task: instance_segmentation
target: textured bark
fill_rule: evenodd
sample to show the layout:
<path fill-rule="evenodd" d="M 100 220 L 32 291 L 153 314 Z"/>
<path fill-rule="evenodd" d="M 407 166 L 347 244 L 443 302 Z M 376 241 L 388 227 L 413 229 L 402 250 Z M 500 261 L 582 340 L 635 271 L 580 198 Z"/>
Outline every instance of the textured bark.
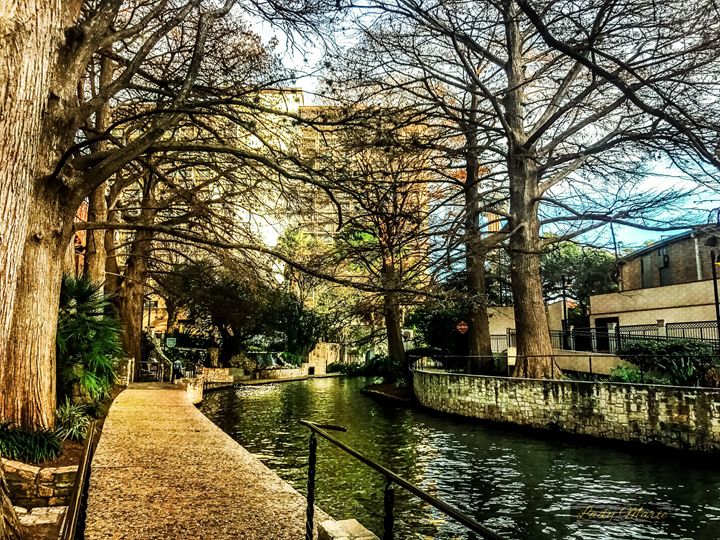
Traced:
<path fill-rule="evenodd" d="M 0 461 L 0 504 L 2 507 L 2 519 L 0 519 L 0 538 L 7 540 L 20 540 L 22 537 L 20 524 L 11 501 L 10 502 L 8 487 L 5 478 L 2 464 Z"/>
<path fill-rule="evenodd" d="M 86 232 L 86 249 L 84 263 L 84 273 L 87 278 L 94 283 L 105 285 L 106 250 L 105 245 L 105 230 L 91 230 Z M 108 213 L 106 192 L 106 183 L 99 186 L 89 195 L 88 216 L 88 222 L 101 223 L 107 221 Z M 112 82 L 113 72 L 111 61 L 104 55 L 100 61 L 100 71 L 98 92 L 102 94 Z M 106 101 L 96 114 L 95 125 L 96 132 L 101 133 L 107 130 L 110 124 L 111 113 L 109 100 Z M 104 151 L 108 146 L 107 141 L 103 140 L 94 145 L 94 151 Z"/>
<path fill-rule="evenodd" d="M 55 54 L 61 43 L 63 15 L 60 2 L 56 0 L 28 2 L 21 0 L 11 0 L 0 5 L 0 108 L 0 366 L 6 363 L 5 346 L 10 331 L 20 264 L 27 228 L 30 192 L 40 160 L 38 153 L 42 132 L 43 111 L 48 103 L 48 87 L 54 65 Z"/>
<path fill-rule="evenodd" d="M 511 208 L 513 233 L 509 244 L 512 287 L 516 328 L 518 356 L 514 376 L 537 378 L 552 378 L 554 369 L 552 355 L 553 351 L 548 328 L 548 324 L 540 277 L 540 256 L 539 223 L 537 215 L 537 202 L 536 183 L 533 178 L 533 166 L 531 160 L 522 158 L 511 159 L 513 173 L 516 177 L 511 188 Z"/>
<path fill-rule="evenodd" d="M 106 258 L 105 241 L 105 231 L 101 230 L 87 230 L 85 258 L 84 263 L 84 273 L 86 277 L 94 283 L 105 285 Z M 93 191 L 89 198 L 88 217 L 88 222 L 97 222 L 99 223 L 107 221 L 107 204 L 105 194 L 105 183 Z"/>
<path fill-rule="evenodd" d="M 55 192 L 36 187 L 31 203 L 31 214 L 28 233 L 18 279 L 16 304 L 14 310 L 8 347 L 8 361 L 4 369 L 0 370 L 0 415 L 29 430 L 53 428 L 55 419 L 55 396 L 56 374 L 55 342 L 58 313 L 58 307 L 64 254 L 72 236 L 72 223 L 73 215 Z"/>
<path fill-rule="evenodd" d="M 466 180 L 464 189 L 465 209 L 465 231 L 466 267 L 468 294 L 471 301 L 468 342 L 470 355 L 476 357 L 491 357 L 492 353 L 485 285 L 485 267 L 486 253 L 482 243 L 478 226 L 479 180 L 479 167 L 477 153 L 478 142 L 476 133 L 475 118 L 477 107 L 477 97 L 473 96 L 470 113 L 469 124 L 465 126 L 466 138 Z M 477 358 L 473 363 L 475 371 L 480 368 L 481 358 Z"/>
<path fill-rule="evenodd" d="M 118 304 L 120 321 L 123 321 L 122 344 L 126 355 L 133 357 L 138 368 L 141 360 L 141 348 L 142 314 L 144 298 L 144 285 L 147 274 L 147 261 L 152 249 L 153 232 L 148 230 L 136 231 L 126 263 L 125 271 L 118 292 Z M 142 202 L 143 209 L 140 218 L 142 223 L 152 225 L 157 211 L 152 194 L 152 186 L 148 185 L 145 189 Z M 152 180 L 148 180 L 149 185 Z"/>
<path fill-rule="evenodd" d="M 397 295 L 393 293 L 386 293 L 384 296 L 384 307 L 383 312 L 388 341 L 388 352 L 390 357 L 404 365 L 405 359 L 405 351 L 402 337 L 401 316 L 400 307 L 397 299 Z"/>
<path fill-rule="evenodd" d="M 542 290 L 540 271 L 539 188 L 539 177 L 533 147 L 529 145 L 525 127 L 525 75 L 523 35 L 519 23 L 517 8 L 514 3 L 509 3 L 506 12 L 507 44 L 509 59 L 506 66 L 508 90 L 504 97 L 505 117 L 509 132 L 507 163 L 510 189 L 510 226 L 509 253 L 517 339 L 517 360 L 514 374 L 521 377 L 552 378 L 554 369 L 553 353 Z"/>
<path fill-rule="evenodd" d="M 479 244 L 480 239 L 478 238 L 474 241 L 469 242 L 466 246 L 468 253 L 466 266 L 468 291 L 470 299 L 470 316 L 468 337 L 469 351 L 470 356 L 478 357 L 478 362 L 473 362 L 474 370 L 482 368 L 482 358 L 492 357 L 491 339 L 487 309 L 487 300 L 485 288 L 485 263 L 486 255 L 484 249 Z"/>

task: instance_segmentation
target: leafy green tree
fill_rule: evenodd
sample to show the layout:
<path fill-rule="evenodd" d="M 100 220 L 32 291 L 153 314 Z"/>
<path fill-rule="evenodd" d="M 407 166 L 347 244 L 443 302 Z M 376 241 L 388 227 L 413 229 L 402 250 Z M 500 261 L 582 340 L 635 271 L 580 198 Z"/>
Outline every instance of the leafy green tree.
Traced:
<path fill-rule="evenodd" d="M 307 306 L 293 293 L 283 290 L 276 290 L 266 308 L 265 318 L 266 332 L 279 338 L 274 345 L 287 352 L 295 363 L 306 360 L 309 353 L 326 332 L 328 327 L 326 318 Z"/>
<path fill-rule="evenodd" d="M 554 300 L 562 297 L 564 276 L 566 296 L 576 301 L 579 314 L 585 317 L 589 312 L 591 295 L 609 292 L 617 290 L 617 284 L 615 280 L 616 262 L 614 255 L 606 250 L 592 247 L 586 247 L 570 242 L 560 242 L 550 251 L 542 256 L 541 271 L 543 279 L 543 290 L 546 301 Z"/>

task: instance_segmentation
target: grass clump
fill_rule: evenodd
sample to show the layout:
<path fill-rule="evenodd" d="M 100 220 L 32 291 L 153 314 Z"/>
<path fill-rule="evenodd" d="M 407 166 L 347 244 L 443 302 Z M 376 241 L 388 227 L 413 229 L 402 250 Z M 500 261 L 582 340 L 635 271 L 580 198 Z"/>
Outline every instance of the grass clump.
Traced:
<path fill-rule="evenodd" d="M 84 440 L 90 422 L 90 418 L 85 407 L 81 405 L 71 403 L 67 398 L 64 403 L 57 408 L 56 415 L 56 433 L 60 439 L 80 442 Z"/>
<path fill-rule="evenodd" d="M 9 459 L 32 463 L 41 463 L 55 459 L 60 452 L 63 443 L 57 433 L 51 430 L 27 431 L 15 426 L 9 421 L 0 422 L 0 456 Z"/>

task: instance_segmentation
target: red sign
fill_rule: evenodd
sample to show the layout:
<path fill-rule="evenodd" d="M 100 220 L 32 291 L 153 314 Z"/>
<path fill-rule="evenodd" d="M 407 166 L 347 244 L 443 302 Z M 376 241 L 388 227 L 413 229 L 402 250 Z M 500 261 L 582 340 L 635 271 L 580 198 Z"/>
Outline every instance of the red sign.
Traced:
<path fill-rule="evenodd" d="M 461 334 L 465 334 L 469 329 L 469 327 L 468 323 L 464 321 L 460 321 L 456 326 L 456 330 Z"/>

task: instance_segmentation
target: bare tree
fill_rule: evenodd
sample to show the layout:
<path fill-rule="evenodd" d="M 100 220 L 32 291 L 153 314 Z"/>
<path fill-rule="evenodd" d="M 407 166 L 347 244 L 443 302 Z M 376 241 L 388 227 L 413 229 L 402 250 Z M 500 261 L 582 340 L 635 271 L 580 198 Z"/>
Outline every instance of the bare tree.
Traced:
<path fill-rule="evenodd" d="M 479 106 L 473 126 L 484 143 L 478 145 L 479 164 L 507 181 L 508 203 L 495 209 L 505 220 L 505 246 L 509 253 L 520 359 L 515 374 L 532 377 L 552 376 L 551 347 L 541 285 L 539 260 L 545 246 L 542 231 L 560 224 L 573 224 L 560 235 L 566 238 L 611 221 L 646 226 L 663 226 L 644 222 L 648 210 L 674 197 L 674 193 L 640 197 L 636 187 L 647 171 L 638 164 L 664 153 L 677 161 L 682 157 L 713 163 L 709 141 L 717 137 L 715 109 L 717 89 L 710 74 L 718 66 L 717 19 L 709 16 L 710 3 L 703 4 L 698 12 L 687 13 L 679 3 L 626 2 L 582 3 L 567 16 L 561 2 L 549 0 L 538 5 L 510 0 L 499 2 L 415 2 L 400 0 L 368 4 L 375 16 L 355 19 L 370 46 L 360 50 L 375 61 L 370 72 L 380 89 L 398 90 L 437 109 L 439 117 L 452 117 L 452 101 L 435 99 L 438 84 L 450 89 L 454 99 L 463 94 L 475 96 Z M 606 193 L 616 193 L 614 204 L 601 207 L 591 201 L 598 195 L 607 203 Z M 699 116 L 700 102 L 706 107 Z"/>

